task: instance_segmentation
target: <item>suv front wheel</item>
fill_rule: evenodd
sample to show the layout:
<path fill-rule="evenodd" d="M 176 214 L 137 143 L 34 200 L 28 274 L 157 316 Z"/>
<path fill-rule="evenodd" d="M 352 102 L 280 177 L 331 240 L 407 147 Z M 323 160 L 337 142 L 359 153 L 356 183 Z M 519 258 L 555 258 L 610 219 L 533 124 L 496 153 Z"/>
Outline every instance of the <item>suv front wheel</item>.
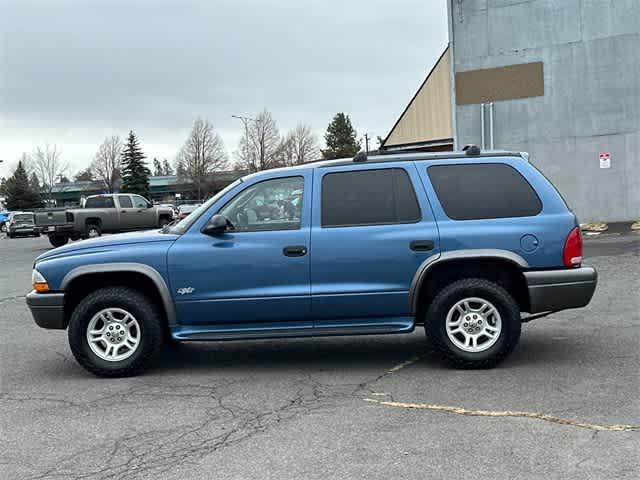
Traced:
<path fill-rule="evenodd" d="M 142 293 L 126 287 L 109 287 L 95 291 L 83 299 L 73 311 L 69 325 L 68 336 L 72 352 L 79 363 L 93 374 L 104 377 L 121 377 L 137 374 L 148 366 L 161 347 L 163 335 L 161 317 L 155 305 Z"/>
<path fill-rule="evenodd" d="M 436 296 L 429 307 L 425 321 L 426 334 L 433 346 L 449 363 L 464 368 L 489 368 L 495 366 L 512 352 L 519 340 L 521 329 L 521 324 L 519 308 L 513 297 L 501 286 L 488 280 L 471 278 L 456 281 L 443 288 Z"/>

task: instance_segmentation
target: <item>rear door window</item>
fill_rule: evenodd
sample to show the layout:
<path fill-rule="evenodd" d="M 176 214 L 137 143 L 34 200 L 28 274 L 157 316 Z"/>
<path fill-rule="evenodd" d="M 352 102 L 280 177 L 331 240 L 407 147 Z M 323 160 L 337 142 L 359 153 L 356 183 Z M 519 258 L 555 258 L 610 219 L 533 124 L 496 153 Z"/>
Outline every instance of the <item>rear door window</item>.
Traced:
<path fill-rule="evenodd" d="M 376 225 L 404 223 L 414 223 L 420 221 L 421 214 L 414 189 L 407 172 L 401 168 L 388 168 L 390 169 L 360 170 L 344 172 L 328 173 L 322 178 L 321 212 L 321 226 L 326 227 L 334 227 Z"/>
<path fill-rule="evenodd" d="M 500 163 L 479 164 L 433 165 L 427 168 L 429 177 L 438 197 L 439 201 L 448 217 L 455 220 L 468 220 L 536 216 L 542 209 L 542 204 L 536 192 L 528 182 L 516 169 L 509 165 Z"/>
<path fill-rule="evenodd" d="M 132 203 L 131 198 L 127 195 L 119 195 L 118 198 L 119 203 L 121 208 L 132 208 Z"/>

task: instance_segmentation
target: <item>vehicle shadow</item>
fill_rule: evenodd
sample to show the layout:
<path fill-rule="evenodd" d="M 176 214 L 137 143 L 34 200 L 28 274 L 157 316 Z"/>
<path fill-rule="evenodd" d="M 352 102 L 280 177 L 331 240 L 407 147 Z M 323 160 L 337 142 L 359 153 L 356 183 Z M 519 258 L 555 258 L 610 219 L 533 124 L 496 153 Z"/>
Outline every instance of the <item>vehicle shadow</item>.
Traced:
<path fill-rule="evenodd" d="M 417 366 L 433 370 L 452 369 L 428 344 L 421 328 L 411 335 L 351 337 L 331 337 L 296 339 L 220 342 L 189 342 L 173 344 L 164 348 L 154 366 L 156 372 L 168 372 L 218 370 L 245 372 L 249 370 L 279 370 L 302 369 L 316 371 L 328 371 L 344 369 L 355 370 L 387 370 L 418 357 Z M 597 352 L 602 346 L 588 344 L 578 347 L 570 341 L 553 340 L 552 334 L 537 334 L 529 338 L 524 334 L 517 348 L 498 368 L 528 367 L 570 364 L 580 357 L 584 361 L 585 349 Z"/>
<path fill-rule="evenodd" d="M 415 357 L 427 357 L 428 350 L 423 331 L 414 334 L 391 337 L 343 337 L 221 342 L 189 342 L 173 344 L 164 348 L 155 364 L 155 371 L 209 370 L 222 369 L 226 371 L 309 369 L 307 370 L 370 369 L 389 369 L 400 363 Z"/>

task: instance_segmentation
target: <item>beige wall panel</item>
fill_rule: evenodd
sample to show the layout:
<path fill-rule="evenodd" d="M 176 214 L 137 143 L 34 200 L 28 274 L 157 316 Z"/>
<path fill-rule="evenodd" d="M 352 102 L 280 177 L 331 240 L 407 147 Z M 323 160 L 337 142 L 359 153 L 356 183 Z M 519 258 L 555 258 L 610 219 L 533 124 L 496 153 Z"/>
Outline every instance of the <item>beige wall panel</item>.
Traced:
<path fill-rule="evenodd" d="M 459 72 L 455 74 L 456 88 L 456 103 L 459 105 L 484 103 L 493 101 L 517 99 L 544 95 L 544 75 L 542 62 L 512 65 L 502 67 Z"/>
<path fill-rule="evenodd" d="M 451 93 L 450 70 L 450 57 L 448 49 L 440 59 L 390 133 L 385 144 L 387 146 L 418 142 L 448 139 L 453 137 L 451 125 Z"/>

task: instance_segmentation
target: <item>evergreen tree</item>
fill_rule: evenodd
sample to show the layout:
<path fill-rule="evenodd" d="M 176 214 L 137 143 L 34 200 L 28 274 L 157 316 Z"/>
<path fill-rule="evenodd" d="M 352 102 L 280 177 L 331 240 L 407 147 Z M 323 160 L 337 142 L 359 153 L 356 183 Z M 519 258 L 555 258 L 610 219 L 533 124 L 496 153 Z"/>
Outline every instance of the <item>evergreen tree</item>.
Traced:
<path fill-rule="evenodd" d="M 4 196 L 5 194 L 6 196 L 6 179 L 7 178 L 4 177 L 0 178 L 0 195 Z"/>
<path fill-rule="evenodd" d="M 37 193 L 41 192 L 41 185 L 36 173 L 34 172 L 33 171 L 30 177 L 29 182 L 31 190 Z"/>
<path fill-rule="evenodd" d="M 147 167 L 144 158 L 146 158 L 143 153 L 135 134 L 131 129 L 126 143 L 122 152 L 122 191 L 141 195 L 149 199 L 150 194 L 149 179 L 150 171 Z"/>
<path fill-rule="evenodd" d="M 32 190 L 28 176 L 21 161 L 19 161 L 13 176 L 6 181 L 6 205 L 8 210 L 29 210 L 43 206 L 38 193 Z"/>
<path fill-rule="evenodd" d="M 322 151 L 323 158 L 330 159 L 353 157 L 360 149 L 360 144 L 357 138 L 357 132 L 353 127 L 349 116 L 339 111 L 334 117 L 328 126 L 327 130 L 324 137 L 327 149 Z"/>

